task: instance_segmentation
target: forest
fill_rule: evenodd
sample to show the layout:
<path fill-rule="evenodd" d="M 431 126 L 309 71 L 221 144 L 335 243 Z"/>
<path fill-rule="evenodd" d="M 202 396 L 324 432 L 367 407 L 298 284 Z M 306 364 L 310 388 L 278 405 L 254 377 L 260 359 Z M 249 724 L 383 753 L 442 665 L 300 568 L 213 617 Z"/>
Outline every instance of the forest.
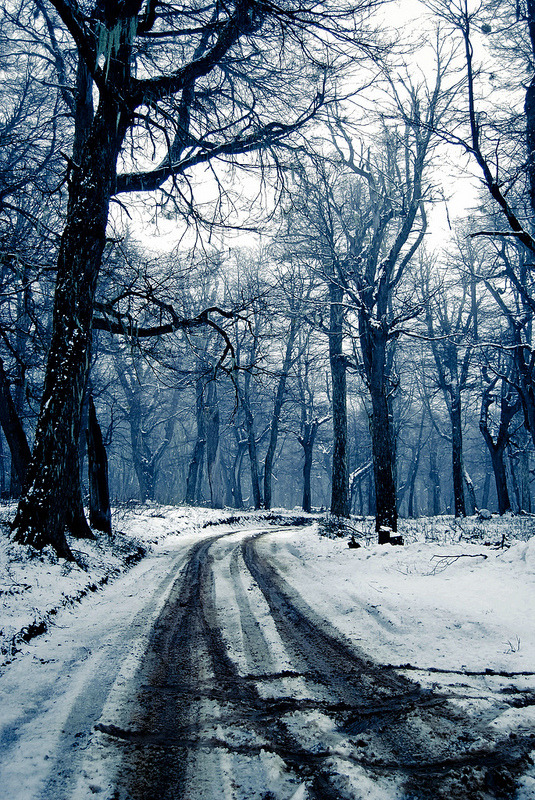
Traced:
<path fill-rule="evenodd" d="M 379 543 L 389 541 L 400 516 L 532 513 L 535 439 L 534 258 L 535 250 L 535 7 L 533 0 L 428 0 L 418 3 L 242 0 L 179 3 L 146 0 L 7 0 L 0 16 L 0 495 L 19 502 L 12 533 L 17 542 L 72 557 L 65 531 L 82 538 L 111 530 L 110 506 L 136 501 L 238 509 L 283 507 L 327 511 L 334 517 L 374 516 Z"/>

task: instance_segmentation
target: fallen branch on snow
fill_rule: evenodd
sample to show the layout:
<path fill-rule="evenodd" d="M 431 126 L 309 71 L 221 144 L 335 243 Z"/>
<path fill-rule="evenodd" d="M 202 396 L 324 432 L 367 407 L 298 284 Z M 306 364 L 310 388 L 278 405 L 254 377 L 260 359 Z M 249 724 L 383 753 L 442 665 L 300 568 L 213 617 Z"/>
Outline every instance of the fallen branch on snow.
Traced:
<path fill-rule="evenodd" d="M 493 676 L 510 678 L 520 676 L 530 676 L 535 675 L 535 671 L 503 671 L 487 668 L 484 670 L 450 669 L 435 667 L 424 667 L 415 665 L 408 663 L 403 664 L 385 664 L 381 665 L 381 669 L 405 670 L 418 671 L 430 673 L 448 674 L 452 674 L 464 676 Z"/>
<path fill-rule="evenodd" d="M 444 570 L 461 558 L 480 558 L 487 559 L 489 555 L 482 553 L 478 554 L 465 554 L 447 555 L 443 556 L 437 555 L 432 556 L 432 559 L 440 559 L 435 564 L 431 573 L 429 574 L 435 574 Z"/>

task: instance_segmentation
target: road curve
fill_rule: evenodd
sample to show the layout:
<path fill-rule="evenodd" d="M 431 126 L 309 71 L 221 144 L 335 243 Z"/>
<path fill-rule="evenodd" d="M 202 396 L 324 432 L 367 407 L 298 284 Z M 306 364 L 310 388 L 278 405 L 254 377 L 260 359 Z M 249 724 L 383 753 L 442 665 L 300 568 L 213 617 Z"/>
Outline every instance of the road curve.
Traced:
<path fill-rule="evenodd" d="M 390 669 L 380 668 L 308 606 L 255 544 L 270 530 L 222 535 L 193 545 L 156 623 L 125 703 L 95 725 L 93 745 L 98 758 L 115 765 L 115 789 L 109 800 L 329 800 L 363 799 L 480 800 L 514 797 L 516 778 L 522 771 L 533 740 L 500 741 L 493 732 L 478 724 L 448 702 L 448 696 L 425 689 Z"/>

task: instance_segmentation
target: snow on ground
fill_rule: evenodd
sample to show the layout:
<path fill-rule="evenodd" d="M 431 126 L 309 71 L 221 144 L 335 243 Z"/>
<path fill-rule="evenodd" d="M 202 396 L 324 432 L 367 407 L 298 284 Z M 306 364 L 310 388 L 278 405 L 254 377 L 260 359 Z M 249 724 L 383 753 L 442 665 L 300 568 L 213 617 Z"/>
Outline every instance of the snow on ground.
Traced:
<path fill-rule="evenodd" d="M 462 526 L 449 518 L 436 522 L 429 537 L 430 521 L 404 522 L 405 547 L 366 544 L 358 549 L 348 549 L 347 539 L 328 539 L 310 528 L 298 532 L 280 532 L 264 538 L 261 545 L 284 577 L 321 616 L 325 616 L 350 639 L 380 663 L 446 670 L 481 671 L 486 669 L 509 672 L 535 671 L 535 538 L 528 538 L 535 530 L 535 519 L 510 517 L 497 528 L 495 519 L 486 525 L 465 519 Z M 503 533 L 508 534 L 509 547 L 495 548 Z"/>
<path fill-rule="evenodd" d="M 149 634 L 186 560 L 191 544 L 255 522 L 258 530 L 259 515 L 185 508 L 144 506 L 126 509 L 115 514 L 114 524 L 117 534 L 110 540 L 104 535 L 96 542 L 69 541 L 84 568 L 56 558 L 53 552 L 36 553 L 9 542 L 7 522 L 15 509 L 3 508 L 4 536 L 0 536 L 0 589 L 2 593 L 0 624 L 4 652 L 0 673 L 0 798 L 23 800 L 71 800 L 88 796 L 85 790 L 79 795 L 73 758 L 88 747 L 94 724 L 101 716 L 115 716 L 129 699 L 129 686 L 147 645 Z M 100 764 L 96 771 L 98 777 L 110 765 Z M 44 627 L 43 635 L 34 635 Z"/>
<path fill-rule="evenodd" d="M 6 535 L 0 536 L 0 694 L 3 712 L 0 727 L 0 779 L 6 798 L 72 798 L 75 786 L 69 786 L 69 753 L 85 744 L 81 731 L 89 731 L 106 704 L 116 701 L 142 653 L 149 632 L 193 541 L 240 528 L 260 529 L 263 515 L 176 507 L 140 506 L 116 511 L 114 519 L 115 536 L 92 542 L 71 541 L 82 566 L 70 564 L 48 552 L 34 553 L 10 543 L 6 528 L 14 508 L 1 507 L 0 522 Z M 258 547 L 265 552 L 290 586 L 323 618 L 379 663 L 400 666 L 414 679 L 459 691 L 459 703 L 485 711 L 485 691 L 498 695 L 514 682 L 517 691 L 535 691 L 535 517 L 511 517 L 479 523 L 475 518 L 458 522 L 450 518 L 404 522 L 405 547 L 375 546 L 370 522 L 358 524 L 360 549 L 348 549 L 347 538 L 333 539 L 318 536 L 316 525 L 297 530 L 276 530 L 259 540 Z M 533 704 L 492 713 L 493 725 L 501 731 L 534 730 Z M 518 800 L 535 799 L 535 773 L 526 778 Z M 52 786 L 46 766 L 51 757 L 60 765 Z M 251 593 L 250 578 L 244 573 L 244 591 Z M 489 673 L 473 680 L 468 673 Z M 124 665 L 117 675 L 118 656 Z M 217 594 L 226 594 L 222 584 Z"/>
<path fill-rule="evenodd" d="M 55 624 L 59 612 L 76 604 L 88 595 L 101 589 L 151 552 L 161 552 L 185 543 L 185 536 L 206 534 L 213 523 L 220 523 L 226 519 L 237 520 L 251 517 L 245 513 L 183 507 L 146 506 L 129 505 L 115 510 L 113 521 L 114 535 L 110 540 L 106 535 L 99 535 L 97 541 L 70 539 L 70 546 L 79 564 L 75 564 L 58 558 L 52 548 L 46 548 L 41 552 L 10 542 L 8 525 L 15 513 L 15 505 L 0 505 L 0 668 L 10 662 L 33 638 Z"/>
<path fill-rule="evenodd" d="M 529 734 L 535 732 L 535 707 L 532 699 L 535 693 L 535 517 L 507 517 L 481 522 L 473 518 L 459 521 L 449 518 L 401 522 L 405 546 L 376 545 L 368 522 L 360 524 L 360 548 L 348 549 L 348 537 L 332 539 L 319 535 L 316 528 L 277 532 L 262 538 L 259 547 L 294 591 L 319 615 L 379 664 L 398 666 L 411 678 L 448 694 L 468 713 L 485 720 L 503 735 Z M 521 781 L 516 800 L 535 800 L 535 768 L 531 768 Z M 518 707 L 510 707 L 500 698 L 517 694 Z"/>

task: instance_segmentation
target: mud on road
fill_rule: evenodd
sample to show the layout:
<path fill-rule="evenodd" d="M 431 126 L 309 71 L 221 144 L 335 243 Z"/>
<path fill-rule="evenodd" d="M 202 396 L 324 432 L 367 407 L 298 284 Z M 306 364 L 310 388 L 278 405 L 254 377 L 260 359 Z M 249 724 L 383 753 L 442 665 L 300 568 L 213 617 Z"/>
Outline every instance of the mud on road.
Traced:
<path fill-rule="evenodd" d="M 95 726 L 101 752 L 114 752 L 117 762 L 115 800 L 310 800 L 402 798 L 417 800 L 514 798 L 518 776 L 525 770 L 535 743 L 532 736 L 501 737 L 480 719 L 469 715 L 445 692 L 426 689 L 399 672 L 374 663 L 311 610 L 255 546 L 265 531 L 220 536 L 194 546 L 172 589 L 169 600 L 158 619 L 134 682 L 135 693 L 116 720 Z"/>

